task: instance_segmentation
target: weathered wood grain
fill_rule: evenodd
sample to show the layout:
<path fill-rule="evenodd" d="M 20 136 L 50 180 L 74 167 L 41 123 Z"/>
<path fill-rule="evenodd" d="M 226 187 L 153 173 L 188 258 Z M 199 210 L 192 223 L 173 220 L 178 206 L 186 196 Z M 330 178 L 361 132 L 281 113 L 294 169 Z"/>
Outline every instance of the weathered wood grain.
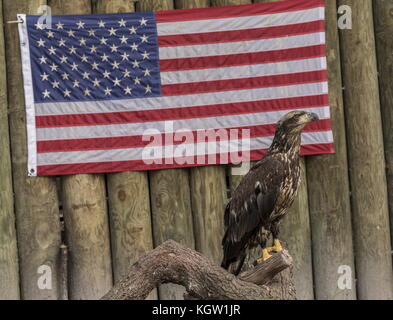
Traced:
<path fill-rule="evenodd" d="M 393 21 L 393 0 L 383 0 L 381 1 L 374 1 L 374 14 L 375 30 L 377 49 L 377 55 L 379 66 L 378 70 L 379 74 L 381 109 L 384 137 L 384 145 L 386 164 L 387 179 L 390 214 L 390 230 L 393 230 L 393 83 L 392 79 L 393 71 Z"/>
<path fill-rule="evenodd" d="M 25 107 L 18 32 L 17 24 L 7 24 L 5 32 L 7 70 L 8 98 L 10 112 L 9 117 L 12 155 L 13 181 L 15 197 L 15 208 L 19 261 L 21 299 L 59 299 L 59 291 L 60 277 L 58 272 L 59 262 L 60 230 L 58 200 L 56 190 L 55 178 L 33 178 L 27 176 L 27 147 Z M 17 13 L 37 14 L 37 8 L 47 2 L 36 0 L 27 1 L 21 0 L 5 1 L 3 9 L 5 21 L 15 20 Z M 40 276 L 37 269 L 44 264 L 50 267 L 52 284 L 51 289 L 39 289 L 37 282 Z"/>
<path fill-rule="evenodd" d="M 377 71 L 372 4 L 372 0 L 339 0 L 339 4 L 349 5 L 352 9 L 353 30 L 341 30 L 340 34 L 344 85 L 345 110 L 352 200 L 352 208 L 354 227 L 355 257 L 357 276 L 358 299 L 393 299 L 393 287 L 390 237 L 388 213 L 387 188 L 385 170 L 382 127 Z"/>
<path fill-rule="evenodd" d="M 252 2 L 252 0 L 211 0 L 211 5 L 214 6 L 224 6 L 233 5 L 248 4 Z"/>
<path fill-rule="evenodd" d="M 3 14 L 3 8 L 2 1 L 0 1 L 0 95 L 0 186 L 0 277 L 0 300 L 19 299 L 19 286 L 18 259 L 16 235 L 14 209 L 12 178 L 12 171 L 10 149 L 8 117 L 7 83 L 4 45 Z"/>
<path fill-rule="evenodd" d="M 112 287 L 112 275 L 109 233 L 109 226 L 107 212 L 105 182 L 103 174 L 82 174 L 65 176 L 61 179 L 66 238 L 69 251 L 69 299 L 94 299 L 100 297 Z M 66 1 L 56 0 L 51 0 L 47 3 L 52 7 L 52 14 L 82 14 L 91 12 L 91 0 L 70 0 Z"/>
<path fill-rule="evenodd" d="M 336 154 L 312 156 L 306 158 L 309 206 L 313 244 L 314 291 L 316 299 L 331 300 L 356 299 L 355 273 L 353 248 L 349 184 L 345 127 L 339 44 L 337 22 L 337 4 L 334 0 L 326 2 L 326 16 L 327 52 L 329 83 L 329 95 L 333 132 L 336 149 Z M 349 266 L 352 271 L 352 284 L 351 289 L 342 289 L 338 288 L 339 267 L 343 265 Z"/>
<path fill-rule="evenodd" d="M 115 13 L 132 12 L 135 10 L 134 5 L 134 1 L 128 0 L 92 0 L 92 4 L 93 12 L 96 13 Z"/>
<path fill-rule="evenodd" d="M 211 0 L 175 0 L 175 3 L 176 9 L 185 9 L 198 8 L 209 7 L 210 1 Z"/>
<path fill-rule="evenodd" d="M 69 179 L 63 179 L 62 183 L 63 205 L 65 225 L 66 241 L 69 249 L 68 262 L 69 270 L 68 274 L 69 286 L 69 298 L 74 300 L 97 299 L 107 292 L 112 286 L 112 276 L 111 259 L 109 237 L 109 224 L 106 209 L 105 186 L 100 176 L 96 175 L 92 175 L 86 179 L 86 175 L 76 175 Z M 75 192 L 75 190 L 84 190 L 79 192 Z"/>
<path fill-rule="evenodd" d="M 226 190 L 226 186 L 225 167 L 221 166 L 210 166 L 208 167 L 199 167 L 191 169 L 190 178 L 191 199 L 195 237 L 195 246 L 198 251 L 202 253 L 214 263 L 220 264 L 222 259 L 222 247 L 221 243 L 224 232 L 224 224 L 223 219 L 224 211 L 227 199 Z"/>
<path fill-rule="evenodd" d="M 227 199 L 226 190 L 226 170 L 225 166 L 205 166 L 190 169 L 190 185 L 192 209 L 195 237 L 195 243 L 196 249 L 217 264 L 221 263 L 222 255 L 222 248 L 221 243 L 224 231 L 223 224 L 223 215 Z M 210 1 L 202 0 L 195 0 L 193 1 L 176 1 L 176 9 L 198 8 L 207 7 Z"/>
<path fill-rule="evenodd" d="M 174 9 L 174 4 L 173 0 L 141 0 L 136 2 L 136 10 L 139 11 L 153 11 L 166 10 L 170 10 Z"/>
<path fill-rule="evenodd" d="M 140 256 L 153 248 L 149 194 L 148 180 L 148 176 L 146 172 L 122 172 L 107 174 L 107 185 L 109 210 L 111 243 L 112 253 L 112 264 L 115 284 L 127 273 L 131 265 L 138 260 Z M 116 0 L 112 1 L 102 0 L 96 0 L 93 4 L 93 13 L 114 13 L 131 12 L 135 11 L 134 2 L 126 0 Z M 154 289 L 148 298 L 153 299 L 157 299 L 157 293 Z"/>
<path fill-rule="evenodd" d="M 160 244 L 169 239 L 174 240 L 190 248 L 194 248 L 195 244 L 190 200 L 189 177 L 187 170 L 170 169 L 172 170 L 165 170 L 157 171 L 150 175 L 150 191 L 152 215 L 154 242 L 155 246 Z M 183 299 L 184 289 L 178 285 L 168 284 L 160 287 L 159 294 L 160 299 Z"/>
<path fill-rule="evenodd" d="M 295 300 L 295 293 L 290 268 L 278 274 L 280 269 L 287 268 L 291 262 L 290 256 L 284 252 L 276 255 L 258 267 L 254 274 L 260 276 L 253 279 L 262 282 L 277 274 L 268 286 L 258 286 L 251 282 L 245 282 L 212 263 L 201 254 L 174 241 L 168 240 L 141 258 L 130 269 L 129 275 L 104 296 L 101 300 L 137 300 L 144 299 L 153 288 L 164 282 L 176 283 L 185 287 L 188 294 L 187 298 L 209 300 Z"/>

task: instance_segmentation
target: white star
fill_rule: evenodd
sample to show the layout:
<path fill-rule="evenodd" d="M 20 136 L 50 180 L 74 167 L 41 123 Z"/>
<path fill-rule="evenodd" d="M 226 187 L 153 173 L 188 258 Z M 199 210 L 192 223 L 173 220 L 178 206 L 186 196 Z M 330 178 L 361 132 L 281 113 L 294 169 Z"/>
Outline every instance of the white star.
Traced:
<path fill-rule="evenodd" d="M 147 21 L 143 16 L 141 20 L 139 20 L 141 26 L 144 25 L 148 24 L 147 23 Z"/>
<path fill-rule="evenodd" d="M 62 37 L 58 42 L 59 43 L 59 47 L 65 46 L 66 42 Z"/>
<path fill-rule="evenodd" d="M 68 59 L 68 57 L 63 55 L 64 56 L 60 57 L 60 62 L 62 63 L 66 63 Z"/>
<path fill-rule="evenodd" d="M 44 81 L 48 80 L 49 76 L 48 73 L 47 75 L 45 71 L 44 73 L 40 75 L 42 79 L 40 80 Z"/>
<path fill-rule="evenodd" d="M 88 79 L 90 75 L 90 73 L 86 72 L 84 72 L 83 75 L 83 79 Z"/>
<path fill-rule="evenodd" d="M 72 54 L 76 54 L 76 49 L 73 45 L 71 48 L 69 48 L 70 53 Z"/>
<path fill-rule="evenodd" d="M 150 93 L 152 93 L 151 89 L 152 91 L 152 89 L 149 84 L 148 84 L 145 89 L 145 94 Z"/>
<path fill-rule="evenodd" d="M 123 77 L 130 77 L 130 71 L 127 70 L 129 69 L 125 69 L 124 73 L 123 71 L 122 74 L 123 72 Z"/>
<path fill-rule="evenodd" d="M 58 66 L 57 65 L 53 63 L 50 67 L 51 71 L 57 71 Z"/>
<path fill-rule="evenodd" d="M 116 47 L 114 43 L 110 48 L 111 48 L 111 52 L 117 52 L 118 47 L 117 46 Z"/>
<path fill-rule="evenodd" d="M 81 21 L 80 21 L 77 23 L 76 24 L 78 27 L 78 29 L 84 28 L 85 23 Z"/>
<path fill-rule="evenodd" d="M 103 37 L 100 39 L 100 43 L 103 44 L 105 44 L 106 46 L 107 42 L 107 39 Z"/>
<path fill-rule="evenodd" d="M 88 60 L 88 58 L 84 53 L 80 58 L 82 62 L 87 62 Z"/>
<path fill-rule="evenodd" d="M 138 68 L 139 66 L 139 62 L 136 60 L 135 60 L 132 62 L 133 68 Z"/>
<path fill-rule="evenodd" d="M 47 89 L 43 92 L 42 93 L 44 97 L 45 98 L 49 98 L 50 97 L 50 93 Z"/>
<path fill-rule="evenodd" d="M 79 81 L 75 80 L 73 83 L 73 87 L 79 87 L 79 83 L 80 85 Z"/>
<path fill-rule="evenodd" d="M 68 36 L 71 37 L 75 37 L 74 33 L 75 35 L 75 31 L 71 30 L 70 30 L 68 31 L 67 32 Z"/>
<path fill-rule="evenodd" d="M 140 84 L 140 78 L 138 77 L 137 76 L 134 80 L 134 84 Z"/>
<path fill-rule="evenodd" d="M 60 21 L 56 24 L 57 28 L 58 29 L 63 29 L 64 23 L 63 25 Z"/>
<path fill-rule="evenodd" d="M 49 54 L 52 55 L 52 54 L 56 54 L 56 50 L 58 50 L 52 46 L 51 47 L 49 50 Z"/>
<path fill-rule="evenodd" d="M 103 74 L 104 78 L 109 78 L 110 76 L 110 72 L 109 72 L 105 70 L 105 72 Z"/>
<path fill-rule="evenodd" d="M 150 76 L 150 70 L 149 69 L 145 69 L 143 72 L 145 76 Z"/>
<path fill-rule="evenodd" d="M 84 91 L 84 95 L 86 96 L 90 96 L 91 94 L 91 89 L 90 91 L 87 87 Z"/>
<path fill-rule="evenodd" d="M 95 36 L 95 30 L 91 29 L 89 30 L 88 31 L 89 36 Z"/>
<path fill-rule="evenodd" d="M 43 56 L 39 58 L 40 62 L 40 64 L 46 64 L 47 62 L 47 58 Z"/>
<path fill-rule="evenodd" d="M 129 60 L 128 57 L 129 57 L 129 53 L 128 55 L 125 51 L 121 56 L 123 61 L 125 60 Z"/>
<path fill-rule="evenodd" d="M 92 70 L 98 70 L 99 64 L 98 64 L 95 62 L 94 61 L 92 65 L 91 63 Z"/>
<path fill-rule="evenodd" d="M 112 28 L 108 30 L 111 36 L 112 35 L 116 35 L 116 31 L 118 31 L 112 27 Z"/>
<path fill-rule="evenodd" d="M 125 27 L 126 26 L 126 22 L 123 18 L 119 21 L 118 22 L 120 27 Z"/>
<path fill-rule="evenodd" d="M 54 33 L 52 31 L 48 31 L 47 34 L 48 38 L 53 38 L 54 37 Z"/>
<path fill-rule="evenodd" d="M 71 64 L 71 69 L 74 71 L 78 69 L 78 66 L 74 61 L 72 65 Z"/>
<path fill-rule="evenodd" d="M 136 29 L 133 25 L 130 29 L 129 27 L 130 33 L 131 34 L 136 34 Z"/>
<path fill-rule="evenodd" d="M 45 29 L 44 28 L 44 25 L 40 23 L 36 23 L 35 25 L 36 29 L 41 30 Z"/>
<path fill-rule="evenodd" d="M 113 90 L 108 88 L 108 86 L 105 90 L 104 88 L 105 95 L 111 95 L 111 92 Z"/>
<path fill-rule="evenodd" d="M 80 45 L 83 46 L 81 45 L 86 45 L 86 39 L 82 38 L 79 40 Z"/>
<path fill-rule="evenodd" d="M 62 79 L 65 80 L 69 80 L 69 74 L 65 72 L 62 74 Z"/>
<path fill-rule="evenodd" d="M 100 79 L 99 81 L 96 77 L 94 81 L 93 80 L 93 84 L 96 88 L 97 85 L 98 87 L 100 83 Z"/>
<path fill-rule="evenodd" d="M 112 63 L 111 64 L 114 70 L 115 69 L 119 69 L 119 65 L 121 64 L 116 61 L 115 61 Z"/>
<path fill-rule="evenodd" d="M 105 62 L 103 61 L 108 61 L 108 59 L 109 57 L 104 53 L 105 54 L 101 56 L 102 61 Z"/>
<path fill-rule="evenodd" d="M 116 76 L 115 80 L 112 80 L 114 84 L 114 86 L 120 86 L 120 84 L 121 80 L 119 80 Z"/>
<path fill-rule="evenodd" d="M 125 88 L 124 89 L 125 94 L 131 94 L 132 92 L 131 93 L 132 89 L 133 88 L 129 88 L 128 86 Z"/>
<path fill-rule="evenodd" d="M 132 51 L 136 51 L 138 49 L 138 45 L 134 43 L 131 45 L 131 47 Z"/>
<path fill-rule="evenodd" d="M 90 53 L 95 53 L 97 51 L 97 47 L 96 47 L 93 45 L 90 49 Z"/>
<path fill-rule="evenodd" d="M 148 35 L 147 37 L 144 33 L 143 36 L 140 37 L 140 38 L 143 44 L 143 42 L 148 42 Z"/>
<path fill-rule="evenodd" d="M 51 83 L 53 88 L 59 88 L 59 82 L 55 80 L 56 81 L 54 81 Z"/>
<path fill-rule="evenodd" d="M 141 54 L 144 60 L 145 59 L 149 59 L 149 55 L 151 54 L 146 51 L 143 51 L 145 52 Z"/>
<path fill-rule="evenodd" d="M 121 43 L 127 43 L 128 39 L 128 38 L 123 35 L 120 39 Z"/>
<path fill-rule="evenodd" d="M 63 91 L 64 97 L 70 97 L 70 95 L 71 91 L 70 91 L 67 89 Z"/>
<path fill-rule="evenodd" d="M 41 37 L 39 41 L 37 41 L 38 45 L 38 47 L 45 47 L 45 42 Z"/>
<path fill-rule="evenodd" d="M 105 22 L 101 20 L 98 24 L 100 28 L 101 27 L 105 27 L 106 22 L 105 24 Z"/>

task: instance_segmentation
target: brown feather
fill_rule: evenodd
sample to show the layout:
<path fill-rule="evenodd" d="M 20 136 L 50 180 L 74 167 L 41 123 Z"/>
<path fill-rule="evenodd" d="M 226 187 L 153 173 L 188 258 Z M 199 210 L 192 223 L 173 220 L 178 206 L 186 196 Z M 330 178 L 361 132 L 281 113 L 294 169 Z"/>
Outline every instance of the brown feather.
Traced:
<path fill-rule="evenodd" d="M 236 274 L 240 271 L 243 261 L 249 250 L 259 245 L 264 248 L 271 232 L 276 238 L 279 231 L 279 224 L 286 211 L 292 204 L 296 195 L 300 182 L 299 152 L 300 148 L 300 134 L 305 125 L 318 117 L 302 111 L 288 113 L 278 122 L 276 132 L 271 146 L 265 155 L 242 179 L 225 209 L 224 220 L 226 231 L 222 241 L 224 256 L 221 266 Z"/>

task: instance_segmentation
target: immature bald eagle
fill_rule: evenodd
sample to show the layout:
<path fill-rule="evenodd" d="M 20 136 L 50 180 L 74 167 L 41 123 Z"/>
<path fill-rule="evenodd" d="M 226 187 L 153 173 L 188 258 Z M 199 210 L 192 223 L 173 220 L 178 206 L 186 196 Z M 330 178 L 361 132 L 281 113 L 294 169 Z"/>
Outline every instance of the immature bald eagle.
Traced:
<path fill-rule="evenodd" d="M 248 251 L 258 245 L 262 246 L 262 257 L 256 261 L 260 263 L 270 257 L 269 252 L 282 250 L 278 235 L 280 222 L 287 210 L 292 204 L 297 193 L 300 182 L 299 154 L 301 141 L 301 132 L 307 123 L 318 120 L 317 114 L 300 111 L 294 111 L 288 113 L 278 121 L 274 138 L 270 147 L 261 160 L 256 163 L 241 181 L 225 209 L 224 220 L 226 231 L 222 241 L 224 256 L 222 263 L 222 267 L 235 274 L 239 273 Z M 266 243 L 271 233 L 273 240 L 274 247 L 266 248 Z"/>

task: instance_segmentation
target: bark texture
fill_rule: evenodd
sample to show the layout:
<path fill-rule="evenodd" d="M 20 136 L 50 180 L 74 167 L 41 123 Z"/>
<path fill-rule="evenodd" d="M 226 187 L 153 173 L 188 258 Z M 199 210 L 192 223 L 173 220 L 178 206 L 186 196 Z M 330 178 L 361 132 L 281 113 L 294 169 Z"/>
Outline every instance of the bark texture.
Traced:
<path fill-rule="evenodd" d="M 277 273 L 291 265 L 292 260 L 286 251 L 277 254 L 253 270 L 236 277 L 225 270 L 213 264 L 209 260 L 199 253 L 183 246 L 172 240 L 168 240 L 142 258 L 132 266 L 127 276 L 101 299 L 106 300 L 136 300 L 145 299 L 156 286 L 165 283 L 174 283 L 184 286 L 189 297 L 198 299 L 255 300 L 292 300 L 296 298 L 296 293 L 294 287 L 290 268 L 278 274 Z M 260 283 L 269 283 L 269 287 L 265 285 L 259 286 L 241 279 L 251 279 Z"/>

